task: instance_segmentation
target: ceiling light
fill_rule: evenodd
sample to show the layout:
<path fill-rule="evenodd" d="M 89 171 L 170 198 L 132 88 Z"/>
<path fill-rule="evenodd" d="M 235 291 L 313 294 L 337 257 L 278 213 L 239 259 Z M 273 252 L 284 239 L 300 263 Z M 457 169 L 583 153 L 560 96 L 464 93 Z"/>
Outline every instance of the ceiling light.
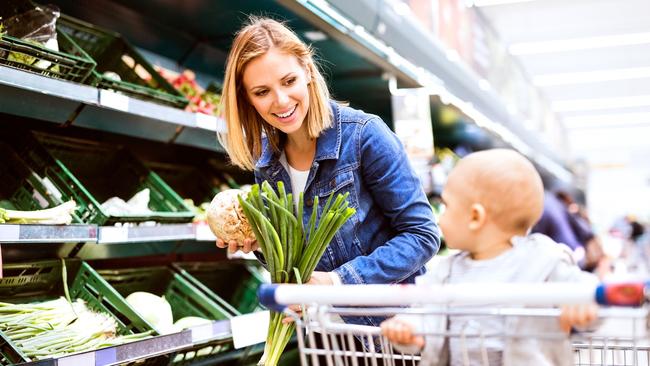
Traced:
<path fill-rule="evenodd" d="M 560 101 L 552 103 L 552 109 L 556 112 L 566 112 L 592 110 L 597 110 L 623 108 L 650 106 L 650 95 L 643 95 L 639 96 L 620 97 L 610 98 L 584 99 Z"/>
<path fill-rule="evenodd" d="M 549 41 L 527 42 L 517 43 L 510 45 L 509 52 L 513 55 L 526 55 L 550 53 L 599 48 L 605 48 L 632 45 L 646 44 L 650 43 L 650 32 L 646 33 L 635 33 L 593 37 L 566 39 Z"/>
<path fill-rule="evenodd" d="M 650 78 L 650 67 L 644 67 L 640 68 L 633 68 L 621 69 L 603 70 L 584 72 L 561 73 L 551 74 L 544 74 L 533 77 L 533 83 L 537 86 L 551 86 L 588 83 L 594 83 L 608 81 L 633 79 Z"/>
<path fill-rule="evenodd" d="M 303 33 L 306 38 L 313 42 L 323 41 L 328 39 L 327 35 L 324 33 L 320 31 L 306 31 Z"/>
<path fill-rule="evenodd" d="M 481 7 L 512 4 L 519 3 L 530 2 L 535 0 L 473 0 L 469 0 L 470 6 Z"/>

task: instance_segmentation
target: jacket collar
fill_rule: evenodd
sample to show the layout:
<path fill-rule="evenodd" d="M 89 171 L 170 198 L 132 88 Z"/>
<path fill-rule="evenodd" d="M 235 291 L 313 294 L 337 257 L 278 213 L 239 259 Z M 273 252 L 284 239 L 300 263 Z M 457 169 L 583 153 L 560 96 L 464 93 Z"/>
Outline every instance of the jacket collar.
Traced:
<path fill-rule="evenodd" d="M 334 101 L 330 101 L 330 106 L 332 113 L 332 126 L 321 132 L 321 135 L 318 137 L 314 161 L 318 161 L 332 159 L 338 159 L 341 145 L 341 134 L 340 111 L 340 107 Z M 262 138 L 262 153 L 255 165 L 256 169 L 261 169 L 266 168 L 279 161 L 279 155 L 274 152 L 266 137 Z"/>

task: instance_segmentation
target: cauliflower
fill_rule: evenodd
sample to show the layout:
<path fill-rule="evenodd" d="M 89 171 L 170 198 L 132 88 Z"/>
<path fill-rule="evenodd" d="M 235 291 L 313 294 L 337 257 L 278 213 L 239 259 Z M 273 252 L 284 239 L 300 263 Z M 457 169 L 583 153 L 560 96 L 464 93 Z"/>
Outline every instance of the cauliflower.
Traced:
<path fill-rule="evenodd" d="M 233 240 L 243 244 L 244 239 L 254 239 L 254 234 L 249 223 L 237 198 L 240 195 L 247 195 L 246 191 L 239 189 L 228 189 L 217 194 L 213 199 L 207 211 L 207 221 L 212 232 L 219 238 L 225 242 L 229 242 Z"/>

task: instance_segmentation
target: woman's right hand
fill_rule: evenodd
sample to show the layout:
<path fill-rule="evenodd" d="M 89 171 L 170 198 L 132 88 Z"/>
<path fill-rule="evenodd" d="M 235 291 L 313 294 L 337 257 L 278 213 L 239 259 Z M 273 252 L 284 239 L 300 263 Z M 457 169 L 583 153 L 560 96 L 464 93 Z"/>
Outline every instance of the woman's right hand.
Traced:
<path fill-rule="evenodd" d="M 232 254 L 239 250 L 246 254 L 258 249 L 259 245 L 255 239 L 245 239 L 242 244 L 234 240 L 227 243 L 217 237 L 216 244 L 217 248 L 227 248 L 228 253 Z"/>

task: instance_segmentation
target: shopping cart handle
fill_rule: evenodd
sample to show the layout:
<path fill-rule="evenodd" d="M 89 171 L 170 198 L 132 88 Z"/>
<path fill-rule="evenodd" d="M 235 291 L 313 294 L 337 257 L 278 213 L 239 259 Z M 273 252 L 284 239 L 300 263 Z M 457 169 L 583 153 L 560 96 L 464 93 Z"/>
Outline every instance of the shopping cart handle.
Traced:
<path fill-rule="evenodd" d="M 640 306 L 646 302 L 646 289 L 650 289 L 650 281 L 644 282 L 617 283 L 601 284 L 596 288 L 596 300 L 598 304 L 614 306 Z"/>
<path fill-rule="evenodd" d="M 277 302 L 275 297 L 276 291 L 279 285 L 277 284 L 261 284 L 257 292 L 260 303 L 265 306 L 271 310 L 278 312 L 283 312 L 287 305 L 280 304 Z"/>

